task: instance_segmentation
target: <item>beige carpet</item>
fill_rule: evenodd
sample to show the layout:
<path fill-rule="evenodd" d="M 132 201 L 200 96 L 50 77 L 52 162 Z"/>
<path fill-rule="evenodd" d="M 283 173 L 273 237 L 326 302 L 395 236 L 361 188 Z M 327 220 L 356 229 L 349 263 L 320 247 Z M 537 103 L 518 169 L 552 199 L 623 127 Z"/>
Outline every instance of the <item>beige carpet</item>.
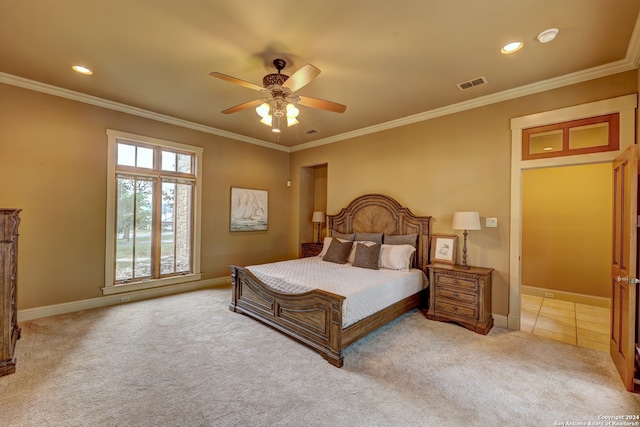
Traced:
<path fill-rule="evenodd" d="M 17 348 L 17 373 L 0 378 L 0 425 L 5 426 L 423 426 L 497 425 L 520 426 L 553 426 L 563 422 L 596 422 L 599 416 L 640 414 L 640 396 L 625 391 L 608 354 L 541 338 L 526 333 L 494 328 L 488 336 L 478 335 L 456 325 L 429 321 L 418 310 L 407 314 L 349 347 L 342 370 L 329 365 L 320 355 L 245 316 L 228 311 L 230 288 L 217 288 L 21 323 L 23 334 Z"/>

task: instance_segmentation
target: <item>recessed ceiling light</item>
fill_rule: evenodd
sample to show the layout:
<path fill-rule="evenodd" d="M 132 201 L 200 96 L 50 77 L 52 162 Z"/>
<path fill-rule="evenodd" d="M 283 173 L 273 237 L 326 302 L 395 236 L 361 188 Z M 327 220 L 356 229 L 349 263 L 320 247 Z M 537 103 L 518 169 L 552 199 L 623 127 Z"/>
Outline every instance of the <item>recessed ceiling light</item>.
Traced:
<path fill-rule="evenodd" d="M 501 52 L 501 53 L 505 54 L 509 54 L 514 53 L 521 49 L 523 47 L 523 43 L 518 41 L 514 42 L 512 42 L 507 44 L 502 47 Z"/>
<path fill-rule="evenodd" d="M 92 75 L 93 73 L 91 70 L 83 66 L 79 65 L 76 65 L 72 66 L 72 68 L 75 72 L 86 75 Z"/>
<path fill-rule="evenodd" d="M 538 41 L 541 43 L 546 43 L 551 41 L 556 37 L 559 32 L 560 31 L 556 28 L 552 28 L 544 31 L 540 33 L 537 37 Z"/>

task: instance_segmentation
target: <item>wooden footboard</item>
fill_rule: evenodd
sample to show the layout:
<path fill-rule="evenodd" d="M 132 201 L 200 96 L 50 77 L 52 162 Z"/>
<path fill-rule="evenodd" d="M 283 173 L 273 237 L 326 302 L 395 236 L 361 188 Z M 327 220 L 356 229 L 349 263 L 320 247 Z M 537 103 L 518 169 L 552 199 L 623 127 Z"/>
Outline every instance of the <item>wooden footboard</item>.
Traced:
<path fill-rule="evenodd" d="M 301 294 L 288 294 L 280 293 L 269 288 L 246 269 L 238 266 L 231 266 L 232 274 L 232 301 L 229 307 L 231 311 L 240 312 L 256 319 L 272 327 L 320 353 L 324 358 L 337 367 L 343 367 L 342 320 L 342 305 L 345 297 L 320 290 L 316 290 Z"/>
<path fill-rule="evenodd" d="M 403 314 L 421 305 L 421 299 L 426 294 L 425 290 L 402 300 L 344 329 L 342 327 L 342 305 L 345 297 L 320 290 L 316 290 L 301 294 L 284 294 L 273 290 L 259 280 L 250 272 L 244 268 L 232 265 L 232 299 L 229 309 L 235 312 L 243 313 L 268 325 L 318 352 L 328 361 L 336 367 L 343 367 L 343 350 L 357 340 Z"/>

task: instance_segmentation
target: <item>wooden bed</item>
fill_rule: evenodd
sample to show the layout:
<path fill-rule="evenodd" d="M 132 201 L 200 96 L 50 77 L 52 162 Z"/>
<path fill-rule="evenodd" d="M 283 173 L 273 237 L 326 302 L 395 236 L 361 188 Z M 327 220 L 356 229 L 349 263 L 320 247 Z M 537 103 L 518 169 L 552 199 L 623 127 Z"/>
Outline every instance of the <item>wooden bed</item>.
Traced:
<path fill-rule="evenodd" d="M 321 290 L 316 290 L 300 294 L 288 294 L 277 292 L 263 283 L 243 267 L 231 266 L 232 274 L 232 299 L 229 309 L 233 311 L 245 314 L 266 324 L 320 353 L 324 358 L 337 367 L 343 367 L 343 350 L 355 341 L 408 311 L 421 305 L 421 298 L 426 299 L 426 290 L 402 300 L 343 329 L 342 308 L 345 297 Z M 426 272 L 429 253 L 430 216 L 417 216 L 388 196 L 377 194 L 371 194 L 358 197 L 336 215 L 328 215 L 328 229 L 342 233 L 365 232 L 379 232 L 399 235 L 416 233 L 418 237 L 414 266 Z"/>

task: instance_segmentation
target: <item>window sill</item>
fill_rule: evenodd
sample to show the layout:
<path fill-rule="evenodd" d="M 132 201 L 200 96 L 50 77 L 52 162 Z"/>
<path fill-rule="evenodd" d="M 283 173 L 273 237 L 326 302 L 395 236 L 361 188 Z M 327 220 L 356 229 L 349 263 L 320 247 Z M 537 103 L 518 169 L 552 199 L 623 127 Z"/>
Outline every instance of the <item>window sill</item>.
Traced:
<path fill-rule="evenodd" d="M 150 280 L 145 282 L 138 282 L 106 286 L 102 288 L 103 295 L 109 295 L 129 292 L 149 289 L 178 284 L 199 280 L 202 278 L 202 273 L 198 273 L 194 274 L 184 275 L 167 278 Z"/>

